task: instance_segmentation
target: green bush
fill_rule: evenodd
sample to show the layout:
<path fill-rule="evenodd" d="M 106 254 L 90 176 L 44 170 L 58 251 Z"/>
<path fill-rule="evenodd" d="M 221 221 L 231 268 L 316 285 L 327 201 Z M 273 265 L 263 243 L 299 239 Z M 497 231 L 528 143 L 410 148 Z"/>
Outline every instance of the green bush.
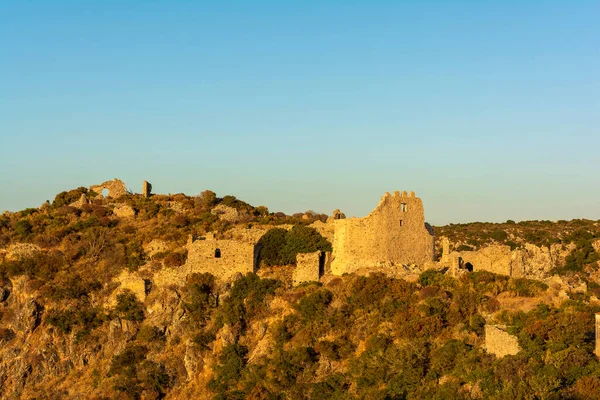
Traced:
<path fill-rule="evenodd" d="M 243 371 L 246 366 L 248 350 L 247 348 L 236 343 L 237 344 L 231 344 L 224 347 L 218 359 L 218 363 L 214 368 L 215 373 L 214 378 L 210 381 L 209 386 L 211 389 L 216 391 L 220 394 L 224 394 L 230 391 L 235 390 L 240 379 Z"/>
<path fill-rule="evenodd" d="M 220 324 L 227 323 L 234 325 L 239 325 L 242 329 L 245 328 L 247 321 L 259 314 L 263 307 L 264 298 L 268 295 L 273 295 L 275 291 L 281 284 L 279 281 L 271 279 L 262 279 L 252 272 L 248 274 L 236 281 L 231 291 L 229 296 L 224 302 L 222 307 L 219 311 L 218 320 Z"/>
<path fill-rule="evenodd" d="M 208 273 L 195 273 L 188 276 L 184 291 L 186 295 L 182 303 L 184 308 L 189 314 L 192 321 L 203 326 L 210 317 L 211 311 L 217 307 L 219 297 L 216 288 L 216 284 L 215 277 Z"/>
<path fill-rule="evenodd" d="M 280 228 L 274 228 L 267 232 L 257 243 L 259 265 L 262 264 L 269 266 L 282 265 L 293 265 L 296 261 L 296 257 L 298 253 L 308 253 L 318 251 L 331 251 L 331 244 L 313 228 L 300 225 L 296 225 L 290 231 Z"/>
<path fill-rule="evenodd" d="M 114 309 L 113 312 L 122 319 L 139 322 L 144 320 L 144 306 L 131 291 L 125 290 L 124 292 L 117 295 L 117 304 Z"/>
<path fill-rule="evenodd" d="M 294 307 L 299 311 L 302 318 L 307 321 L 313 321 L 322 319 L 325 315 L 327 309 L 333 298 L 333 294 L 328 290 L 322 289 L 301 298 L 299 302 Z"/>
<path fill-rule="evenodd" d="M 78 303 L 64 310 L 50 310 L 47 315 L 46 322 L 55 327 L 61 332 L 65 334 L 71 333 L 78 326 L 78 338 L 80 339 L 89 334 L 91 330 L 102 325 L 106 318 L 105 313 L 98 307 L 93 307 L 86 304 Z"/>
<path fill-rule="evenodd" d="M 22 239 L 25 239 L 31 235 L 33 230 L 33 225 L 28 220 L 24 219 L 17 221 L 14 226 L 14 230 L 18 236 Z"/>

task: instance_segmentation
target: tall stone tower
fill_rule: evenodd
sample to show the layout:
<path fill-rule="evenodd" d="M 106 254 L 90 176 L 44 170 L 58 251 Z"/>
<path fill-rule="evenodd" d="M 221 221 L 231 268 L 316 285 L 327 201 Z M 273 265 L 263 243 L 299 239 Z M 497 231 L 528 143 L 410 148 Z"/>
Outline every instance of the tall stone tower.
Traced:
<path fill-rule="evenodd" d="M 147 198 L 150 197 L 152 189 L 152 185 L 148 182 L 147 181 L 143 181 L 142 188 L 142 195 Z"/>

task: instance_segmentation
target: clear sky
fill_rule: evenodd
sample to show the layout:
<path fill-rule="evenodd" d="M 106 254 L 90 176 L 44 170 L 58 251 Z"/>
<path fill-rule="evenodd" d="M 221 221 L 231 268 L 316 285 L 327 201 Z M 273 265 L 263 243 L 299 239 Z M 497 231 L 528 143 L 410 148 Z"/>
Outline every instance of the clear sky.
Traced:
<path fill-rule="evenodd" d="M 81 1 L 0 1 L 0 211 L 36 207 L 62 190 L 94 184 L 117 177 L 138 193 L 144 178 L 153 184 L 155 192 L 197 194 L 206 189 L 288 213 L 312 210 L 328 213 L 338 207 L 348 215 L 362 216 L 374 209 L 384 191 L 413 190 L 424 200 L 426 219 L 436 225 L 450 222 L 585 218 L 600 219 L 600 1 L 378 1 Z"/>

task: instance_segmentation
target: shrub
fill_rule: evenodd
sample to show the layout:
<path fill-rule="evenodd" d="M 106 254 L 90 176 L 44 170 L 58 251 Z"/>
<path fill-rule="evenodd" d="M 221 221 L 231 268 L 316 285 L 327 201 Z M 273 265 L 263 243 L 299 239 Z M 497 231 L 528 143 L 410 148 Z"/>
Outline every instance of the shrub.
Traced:
<path fill-rule="evenodd" d="M 142 303 L 138 301 L 135 295 L 131 291 L 127 290 L 117 295 L 117 304 L 113 311 L 121 318 L 127 320 L 140 322 L 140 321 L 144 320 L 144 307 Z"/>
<path fill-rule="evenodd" d="M 218 364 L 214 367 L 215 375 L 209 384 L 210 388 L 222 394 L 235 388 L 247 363 L 247 359 L 248 349 L 236 343 L 225 346 L 218 359 Z"/>
<path fill-rule="evenodd" d="M 173 268 L 178 267 L 184 264 L 187 260 L 187 250 L 184 252 L 170 252 L 166 254 L 163 260 L 165 266 L 168 267 Z"/>
<path fill-rule="evenodd" d="M 306 253 L 318 251 L 331 251 L 331 244 L 313 228 L 300 225 L 296 225 L 290 231 L 280 228 L 274 228 L 267 232 L 257 243 L 258 255 L 258 262 L 268 266 L 283 265 L 290 265 L 295 264 L 297 253 Z"/>
<path fill-rule="evenodd" d="M 16 337 L 15 332 L 8 328 L 7 328 L 0 328 L 0 343 L 8 342 L 9 341 Z"/>
<path fill-rule="evenodd" d="M 72 332 L 75 327 L 79 327 L 78 338 L 80 339 L 90 333 L 91 330 L 102 325 L 105 319 L 105 315 L 100 308 L 90 306 L 86 304 L 79 303 L 65 310 L 53 310 L 49 311 L 45 321 L 51 325 L 56 327 L 59 331 L 66 334 Z"/>
<path fill-rule="evenodd" d="M 218 306 L 218 294 L 216 290 L 216 284 L 215 277 L 208 273 L 195 273 L 188 276 L 184 291 L 186 294 L 183 304 L 184 309 L 188 312 L 192 321 L 197 323 L 203 326 L 210 317 L 210 311 Z"/>
<path fill-rule="evenodd" d="M 149 343 L 159 341 L 161 342 L 165 340 L 165 336 L 163 332 L 161 332 L 159 328 L 155 326 L 149 325 L 143 325 L 139 330 L 136 335 L 136 340 L 143 342 Z"/>
<path fill-rule="evenodd" d="M 425 271 L 419 275 L 418 282 L 421 286 L 426 286 L 441 285 L 444 278 L 443 272 L 431 269 Z"/>
<path fill-rule="evenodd" d="M 325 315 L 328 306 L 331 302 L 333 298 L 333 294 L 329 291 L 325 289 L 322 289 L 301 298 L 297 305 L 294 306 L 300 313 L 300 314 L 305 321 L 314 321 L 322 319 Z"/>
<path fill-rule="evenodd" d="M 218 316 L 219 323 L 228 323 L 233 325 L 239 324 L 243 329 L 246 325 L 247 320 L 252 318 L 260 312 L 263 306 L 263 301 L 267 295 L 273 295 L 275 291 L 281 284 L 279 281 L 271 279 L 262 279 L 253 273 L 249 273 L 237 281 L 236 281 L 230 293 L 230 295 L 224 302 Z"/>
<path fill-rule="evenodd" d="M 88 196 L 92 197 L 96 196 L 94 192 L 90 192 L 87 188 L 83 187 L 79 187 L 79 188 L 68 191 L 64 191 L 56 195 L 55 199 L 52 203 L 52 208 L 59 208 L 63 206 L 67 206 L 72 203 L 79 200 L 82 194 L 90 195 Z"/>
<path fill-rule="evenodd" d="M 20 220 L 15 223 L 14 228 L 15 232 L 19 235 L 21 239 L 25 239 L 31 235 L 32 234 L 33 226 L 28 220 L 24 219 Z"/>

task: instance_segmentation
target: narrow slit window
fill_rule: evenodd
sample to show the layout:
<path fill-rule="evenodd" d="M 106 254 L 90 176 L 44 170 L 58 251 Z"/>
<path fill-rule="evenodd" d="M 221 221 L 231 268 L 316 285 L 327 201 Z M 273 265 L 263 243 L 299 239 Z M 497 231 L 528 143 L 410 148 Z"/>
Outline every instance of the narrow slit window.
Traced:
<path fill-rule="evenodd" d="M 407 210 L 407 204 L 405 203 L 401 203 L 401 210 L 402 212 L 406 212 Z"/>
<path fill-rule="evenodd" d="M 402 220 L 401 221 L 400 219 L 399 224 L 401 228 L 404 224 L 404 221 Z"/>
<path fill-rule="evenodd" d="M 221 258 L 221 251 L 218 247 L 215 251 L 214 256 L 216 258 Z"/>

